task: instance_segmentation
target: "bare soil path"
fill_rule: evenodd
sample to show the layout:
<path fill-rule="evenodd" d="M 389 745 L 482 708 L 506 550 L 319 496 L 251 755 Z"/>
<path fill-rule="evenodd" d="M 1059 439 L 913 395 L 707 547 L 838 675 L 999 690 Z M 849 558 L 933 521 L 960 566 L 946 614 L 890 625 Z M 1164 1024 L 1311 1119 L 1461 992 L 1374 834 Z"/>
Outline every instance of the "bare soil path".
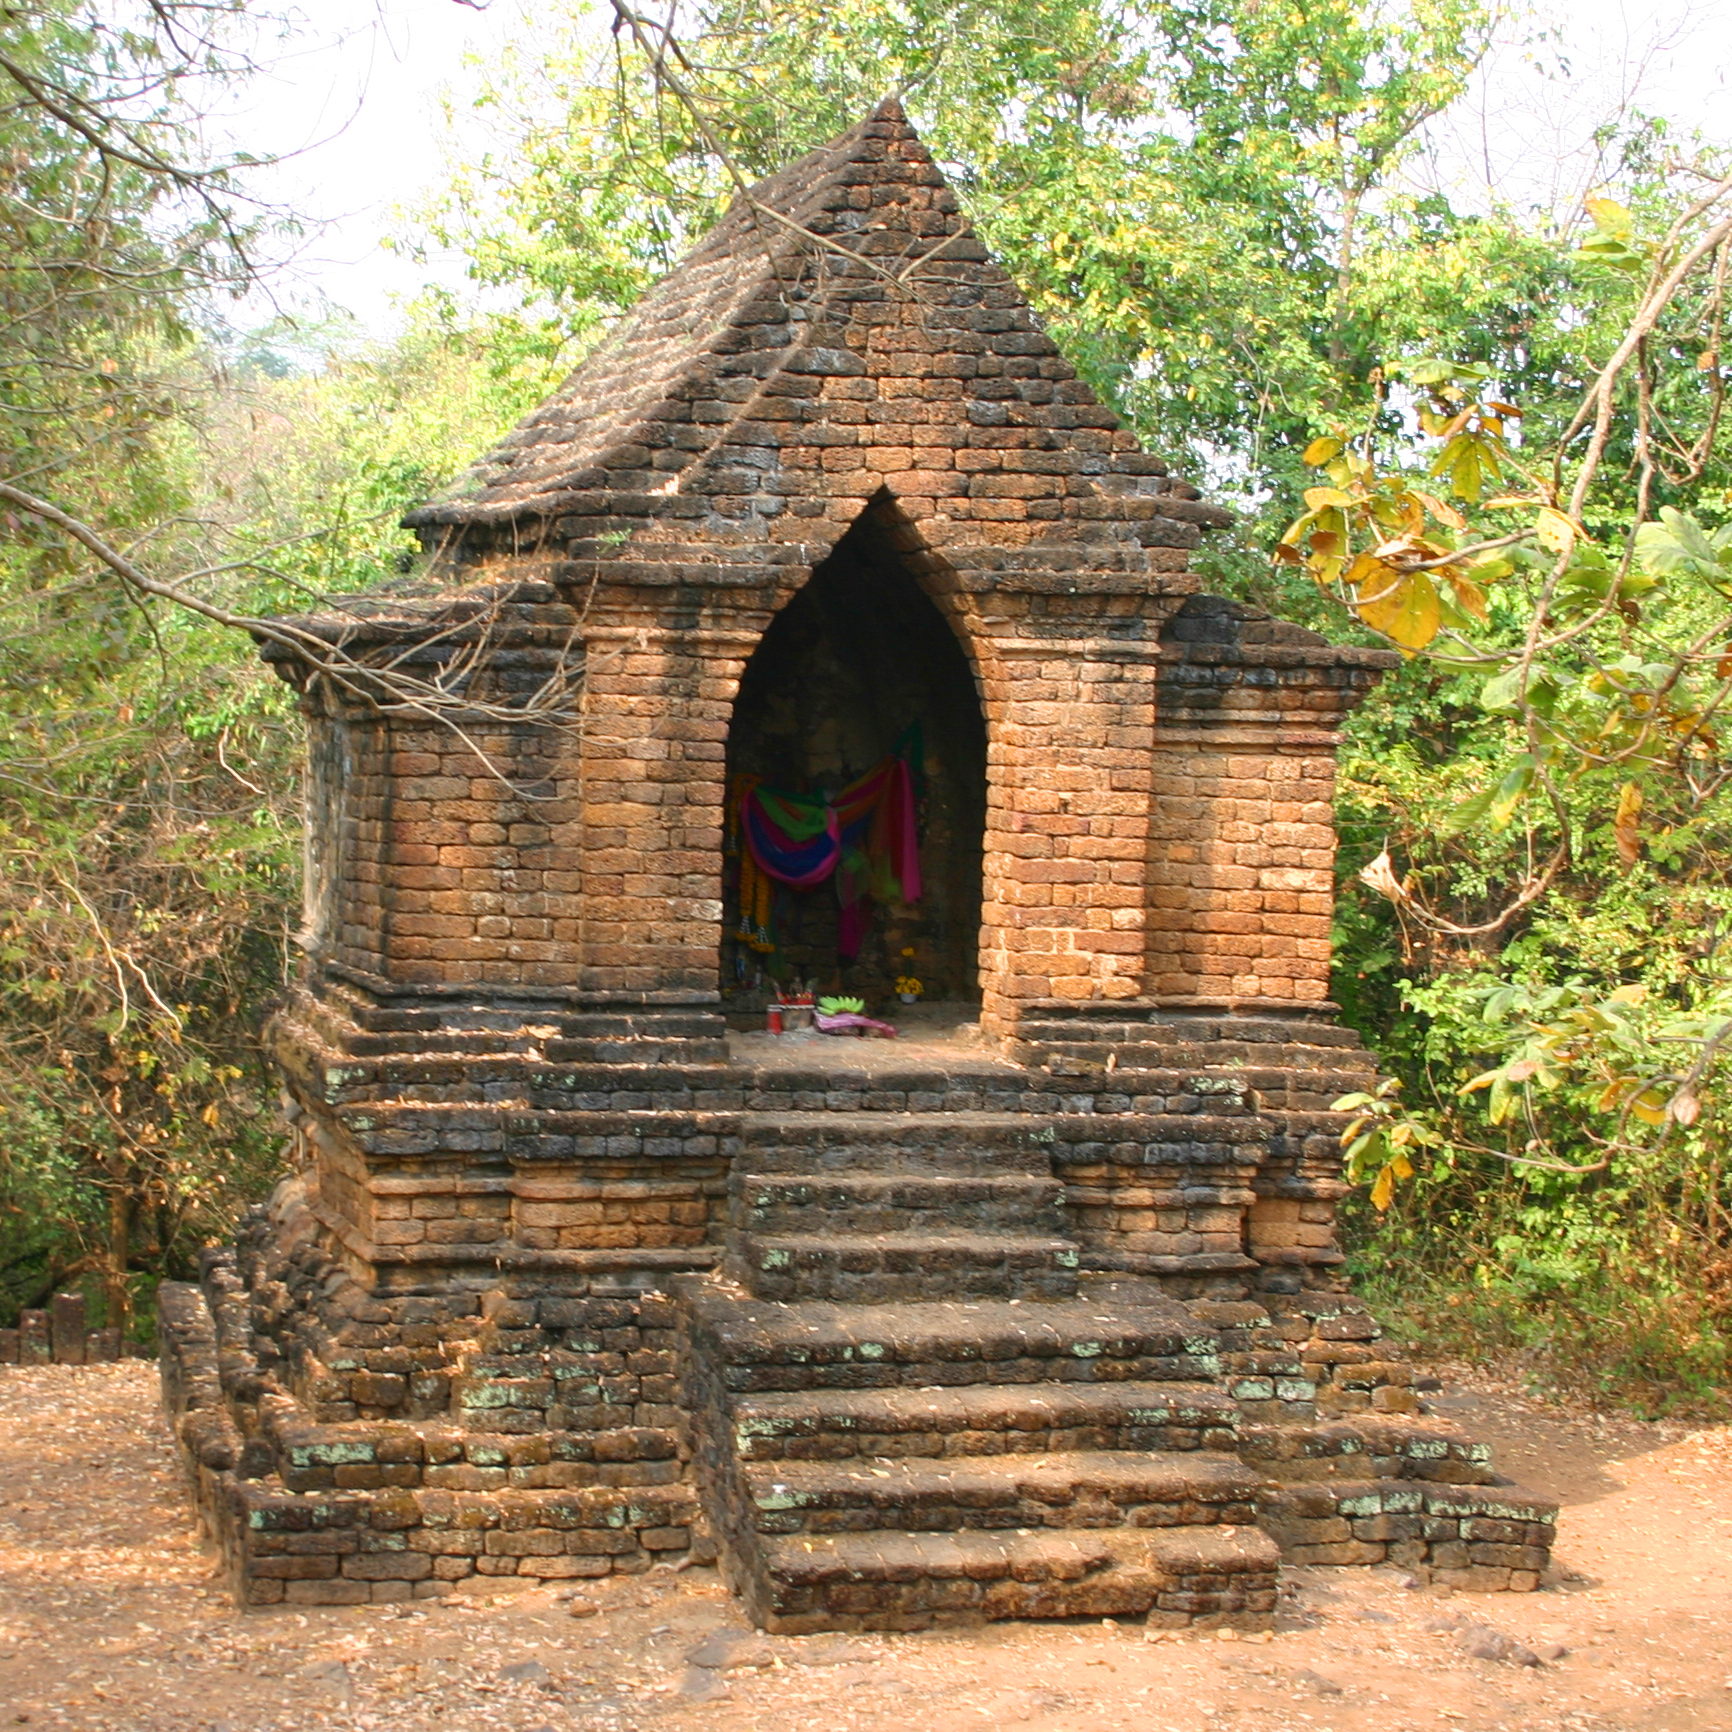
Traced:
<path fill-rule="evenodd" d="M 0 1732 L 16 1726 L 132 1732 L 358 1732 L 379 1727 L 412 1732 L 784 1732 L 873 1728 L 1301 1732 L 1732 1732 L 1732 1430 L 1643 1425 L 1547 1408 L 1487 1379 L 1458 1380 L 1437 1405 L 1493 1440 L 1504 1472 L 1564 1500 L 1557 1584 L 1533 1596 L 1444 1596 L 1404 1587 L 1397 1571 L 1294 1571 L 1280 1631 L 1267 1640 L 1148 1639 L 1139 1627 L 1092 1623 L 897 1636 L 762 1638 L 749 1632 L 711 1570 L 665 1571 L 583 1588 L 577 1617 L 553 1590 L 397 1607 L 236 1613 L 217 1587 L 189 1520 L 155 1397 L 153 1365 L 0 1370 Z M 1547 1660 L 1528 1665 L 1498 1643 L 1497 1635 Z"/>

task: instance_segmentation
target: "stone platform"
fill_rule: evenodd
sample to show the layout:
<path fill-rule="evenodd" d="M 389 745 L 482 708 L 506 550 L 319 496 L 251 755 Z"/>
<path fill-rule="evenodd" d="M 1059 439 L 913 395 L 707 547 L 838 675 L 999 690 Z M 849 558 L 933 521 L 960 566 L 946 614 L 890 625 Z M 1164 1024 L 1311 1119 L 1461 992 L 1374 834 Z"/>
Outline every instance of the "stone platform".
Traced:
<path fill-rule="evenodd" d="M 944 1038 L 870 1046 L 749 1038 L 672 1063 L 665 1031 L 657 1093 L 661 1101 L 702 1102 L 713 1155 L 670 1142 L 660 1192 L 681 1189 L 677 1174 L 703 1162 L 720 1163 L 700 1243 L 522 1259 L 522 1249 L 486 1234 L 488 1216 L 444 1212 L 456 1179 L 422 1192 L 443 1205 L 426 1224 L 481 1222 L 455 1249 L 467 1259 L 414 1281 L 398 1265 L 365 1284 L 348 1267 L 311 1173 L 286 1183 L 233 1252 L 208 1253 L 201 1285 L 164 1289 L 164 1387 L 208 1523 L 243 1604 L 372 1602 L 649 1568 L 655 1561 L 718 1554 L 753 1616 L 767 1629 L 910 1628 L 957 1619 L 1113 1614 L 1167 1624 L 1266 1626 L 1281 1561 L 1401 1565 L 1421 1576 L 1483 1589 L 1532 1588 L 1545 1568 L 1556 1508 L 1500 1482 L 1484 1449 L 1424 1414 L 1402 1358 L 1338 1286 L 1333 1239 L 1304 1233 L 1313 1121 L 1333 1124 L 1304 1091 L 1339 1092 L 1364 1056 L 1348 1043 L 1304 1050 L 1317 1026 L 1245 1019 L 1148 1018 L 1135 1029 L 1055 1026 L 1023 1063 Z M 568 1080 L 646 1087 L 643 1068 L 614 1062 Z M 671 1107 L 631 1109 L 646 1136 Z M 1265 1196 L 1277 1210 L 1247 1253 Z M 548 1191 L 557 1162 L 526 1193 Z"/>

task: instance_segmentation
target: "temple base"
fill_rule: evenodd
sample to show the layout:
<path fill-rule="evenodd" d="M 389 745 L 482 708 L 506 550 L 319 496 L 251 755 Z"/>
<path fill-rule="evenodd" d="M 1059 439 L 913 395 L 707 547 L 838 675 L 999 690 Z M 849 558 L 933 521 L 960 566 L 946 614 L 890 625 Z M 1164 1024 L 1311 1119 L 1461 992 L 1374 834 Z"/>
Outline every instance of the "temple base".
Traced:
<path fill-rule="evenodd" d="M 1146 1010 L 1137 1026 L 1037 1029 L 1023 1064 L 987 1054 L 790 1043 L 770 1061 L 703 1066 L 707 1127 L 727 1173 L 712 1234 L 684 1247 L 449 1247 L 375 1265 L 331 1226 L 308 1174 L 286 1183 L 232 1252 L 207 1253 L 200 1284 L 162 1289 L 164 1392 L 204 1519 L 220 1544 L 243 1605 L 369 1603 L 643 1570 L 660 1560 L 718 1557 L 753 1617 L 767 1629 L 906 1628 L 957 1620 L 1112 1614 L 1172 1625 L 1267 1625 L 1279 1563 L 1391 1564 L 1465 1588 L 1531 1590 L 1547 1565 L 1556 1507 L 1497 1480 L 1485 1449 L 1423 1412 L 1407 1365 L 1335 1276 L 1331 1116 L 1317 1100 L 1365 1064 L 1346 1037 L 1329 1069 L 1306 1041 L 1326 1024 Z M 698 1084 L 667 1067 L 659 1086 L 685 1102 Z M 638 1202 L 652 1220 L 658 1187 L 643 1183 Z"/>

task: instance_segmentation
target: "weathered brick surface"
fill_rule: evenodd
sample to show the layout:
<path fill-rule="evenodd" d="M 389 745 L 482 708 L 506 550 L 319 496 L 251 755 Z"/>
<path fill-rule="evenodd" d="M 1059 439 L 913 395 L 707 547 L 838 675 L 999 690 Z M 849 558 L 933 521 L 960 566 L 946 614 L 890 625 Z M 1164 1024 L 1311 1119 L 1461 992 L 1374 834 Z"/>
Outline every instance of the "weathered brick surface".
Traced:
<path fill-rule="evenodd" d="M 26 1308 L 20 1313 L 18 1327 L 0 1329 L 0 1365 L 24 1363 L 94 1364 L 118 1360 L 127 1349 L 118 1328 L 87 1328 L 86 1301 L 81 1291 L 55 1294 L 48 1310 Z"/>

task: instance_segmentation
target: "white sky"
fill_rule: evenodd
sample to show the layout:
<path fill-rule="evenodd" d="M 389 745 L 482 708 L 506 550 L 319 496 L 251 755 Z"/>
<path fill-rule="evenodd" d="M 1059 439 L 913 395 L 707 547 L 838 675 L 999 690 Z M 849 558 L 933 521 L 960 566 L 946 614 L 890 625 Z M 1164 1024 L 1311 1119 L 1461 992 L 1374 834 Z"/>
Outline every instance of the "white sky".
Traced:
<path fill-rule="evenodd" d="M 285 159 L 254 179 L 264 196 L 314 224 L 292 263 L 272 285 L 288 303 L 324 301 L 355 316 L 366 328 L 384 332 L 396 322 L 396 308 L 430 280 L 461 282 L 462 260 L 448 257 L 425 265 L 388 250 L 384 240 L 408 227 L 404 215 L 437 188 L 453 142 L 443 96 L 463 90 L 504 44 L 524 36 L 534 15 L 561 3 L 572 15 L 586 9 L 568 0 L 491 0 L 483 7 L 437 0 L 296 0 L 301 23 L 291 52 L 274 54 L 263 44 L 258 55 L 267 68 L 249 88 L 247 106 L 227 116 L 226 128 L 241 146 L 259 155 Z"/>
<path fill-rule="evenodd" d="M 387 251 L 383 239 L 402 226 L 398 213 L 435 189 L 451 143 L 441 95 L 471 85 L 481 63 L 549 17 L 593 11 L 580 0 L 489 0 L 484 9 L 447 0 L 297 0 L 305 28 L 291 53 L 278 55 L 228 125 L 245 147 L 264 155 L 294 154 L 264 177 L 268 195 L 319 223 L 277 288 L 288 301 L 327 301 L 381 334 L 395 324 L 395 309 L 429 279 L 461 282 L 461 261 L 450 257 L 424 265 Z M 1489 179 L 1503 199 L 1546 212 L 1571 207 L 1601 178 L 1591 135 L 1595 125 L 1629 106 L 1668 115 L 1723 142 L 1732 136 L 1732 7 L 1718 0 L 1540 0 L 1540 14 L 1556 20 L 1549 41 L 1534 43 L 1531 25 L 1494 52 L 1470 98 L 1432 131 L 1416 176 L 1446 186 L 1458 200 L 1481 202 Z"/>
<path fill-rule="evenodd" d="M 1413 175 L 1450 190 L 1458 209 L 1495 202 L 1551 214 L 1570 212 L 1600 183 L 1606 166 L 1592 137 L 1597 126 L 1640 113 L 1667 117 L 1681 146 L 1696 132 L 1709 142 L 1732 142 L 1732 89 L 1727 80 L 1732 54 L 1732 7 L 1719 0 L 1536 0 L 1531 18 L 1506 27 L 1465 99 L 1429 128 Z"/>

